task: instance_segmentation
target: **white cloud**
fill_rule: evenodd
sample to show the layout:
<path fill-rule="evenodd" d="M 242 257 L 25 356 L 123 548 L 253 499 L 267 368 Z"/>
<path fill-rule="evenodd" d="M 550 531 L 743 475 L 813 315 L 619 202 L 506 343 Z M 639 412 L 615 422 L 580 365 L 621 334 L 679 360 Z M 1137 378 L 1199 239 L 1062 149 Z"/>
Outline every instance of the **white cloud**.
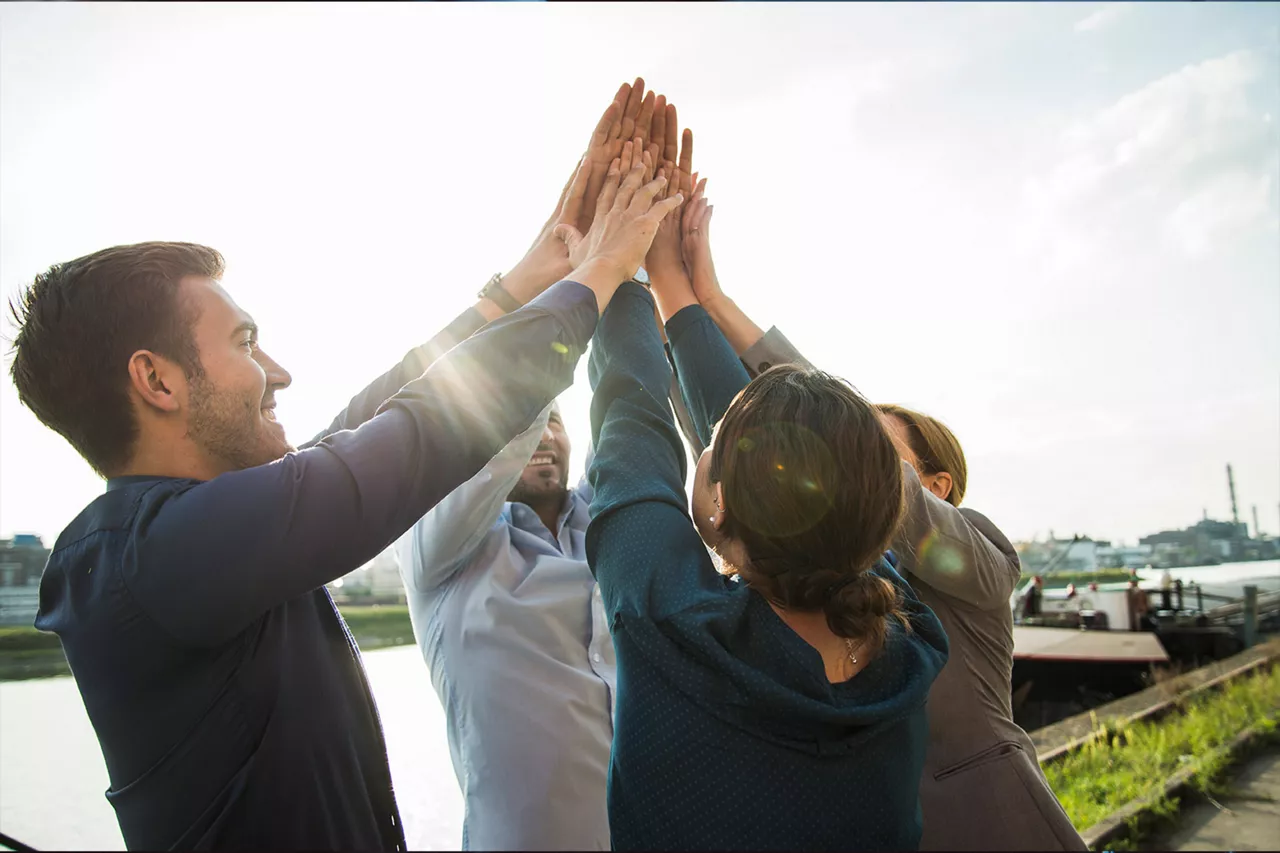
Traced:
<path fill-rule="evenodd" d="M 1209 253 L 1220 238 L 1262 224 L 1268 224 L 1273 230 L 1277 227 L 1273 207 L 1272 175 L 1253 175 L 1246 173 L 1228 173 L 1201 190 L 1190 195 L 1175 207 L 1166 220 L 1167 232 L 1187 254 L 1196 257 Z"/>
<path fill-rule="evenodd" d="M 1210 244 L 1273 218 L 1272 182 L 1276 180 L 1275 129 L 1251 100 L 1250 87 L 1261 78 L 1263 62 L 1248 50 L 1238 52 L 1184 67 L 1116 100 L 1113 104 L 1066 127 L 1049 164 L 1024 183 L 1024 201 L 1030 218 L 1026 227 L 1037 251 L 1060 243 L 1073 246 L 1070 256 L 1089 257 L 1077 243 L 1090 239 L 1101 240 L 1118 233 L 1132 233 L 1133 227 L 1165 222 L 1188 254 L 1204 253 Z"/>
<path fill-rule="evenodd" d="M 1127 2 L 1120 2 L 1106 5 L 1076 23 L 1074 27 L 1075 32 L 1084 32 L 1097 30 L 1110 25 L 1130 11 L 1133 3 Z"/>

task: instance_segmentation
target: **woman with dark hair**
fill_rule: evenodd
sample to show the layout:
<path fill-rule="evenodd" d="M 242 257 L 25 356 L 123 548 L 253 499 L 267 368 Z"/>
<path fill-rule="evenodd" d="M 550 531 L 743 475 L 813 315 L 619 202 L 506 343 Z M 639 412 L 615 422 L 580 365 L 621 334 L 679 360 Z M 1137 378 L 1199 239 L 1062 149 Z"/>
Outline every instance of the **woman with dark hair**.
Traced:
<path fill-rule="evenodd" d="M 739 360 L 696 299 L 679 263 L 678 229 L 660 229 L 646 264 L 693 421 L 709 446 L 696 464 L 691 519 L 685 493 L 685 452 L 667 400 L 672 374 L 654 318 L 654 298 L 635 282 L 618 291 L 595 334 L 591 358 L 594 501 L 585 547 L 610 619 L 618 661 L 618 689 L 608 799 L 614 849 L 914 849 L 920 836 L 918 788 L 928 738 L 924 704 L 931 683 L 946 661 L 946 639 L 937 620 L 882 556 L 902 515 L 902 470 L 893 444 L 873 407 L 846 383 L 817 371 L 780 367 L 750 382 Z M 717 572 L 708 545 L 724 564 Z"/>
<path fill-rule="evenodd" d="M 939 676 L 929 698 L 929 744 L 920 791 L 924 825 L 921 850 L 1083 850 L 1087 849 L 1046 782 L 1031 740 L 1013 720 L 1011 686 L 1014 642 L 1010 600 L 1020 573 L 1020 561 L 1012 544 L 988 518 L 961 504 L 967 484 L 967 467 L 961 445 L 949 428 L 937 420 L 901 406 L 883 405 L 876 407 L 901 454 L 905 512 L 892 541 L 892 553 L 912 588 L 940 619 L 950 641 L 950 660 Z M 711 261 L 708 231 L 711 210 L 702 196 L 703 182 L 682 211 L 683 259 L 690 271 L 696 295 L 740 355 L 749 372 L 767 372 L 772 364 L 809 364 L 775 328 L 765 334 L 721 291 Z"/>

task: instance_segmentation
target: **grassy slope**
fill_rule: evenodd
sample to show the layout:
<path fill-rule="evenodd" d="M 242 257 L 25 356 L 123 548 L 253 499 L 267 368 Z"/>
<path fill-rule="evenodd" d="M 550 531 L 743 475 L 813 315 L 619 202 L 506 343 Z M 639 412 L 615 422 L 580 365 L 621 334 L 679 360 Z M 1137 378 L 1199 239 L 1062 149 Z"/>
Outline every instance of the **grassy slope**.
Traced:
<path fill-rule="evenodd" d="M 1280 666 L 1268 671 L 1230 683 L 1221 690 L 1195 697 L 1184 709 L 1151 723 L 1140 723 L 1119 731 L 1108 727 L 1090 744 L 1044 767 L 1046 776 L 1075 827 L 1083 831 L 1131 801 L 1157 794 L 1172 773 L 1189 765 L 1196 766 L 1196 786 L 1206 790 L 1223 767 L 1223 760 L 1212 754 L 1243 730 L 1253 725 L 1274 734 L 1280 715 Z"/>

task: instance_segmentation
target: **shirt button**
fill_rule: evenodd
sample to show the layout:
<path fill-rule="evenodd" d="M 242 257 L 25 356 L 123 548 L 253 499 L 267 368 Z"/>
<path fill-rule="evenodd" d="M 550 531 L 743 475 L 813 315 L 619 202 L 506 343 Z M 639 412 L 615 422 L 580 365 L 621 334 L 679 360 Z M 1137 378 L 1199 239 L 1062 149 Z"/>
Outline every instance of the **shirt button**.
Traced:
<path fill-rule="evenodd" d="M 598 663 L 602 661 L 602 656 L 597 652 L 592 654 L 592 660 Z"/>

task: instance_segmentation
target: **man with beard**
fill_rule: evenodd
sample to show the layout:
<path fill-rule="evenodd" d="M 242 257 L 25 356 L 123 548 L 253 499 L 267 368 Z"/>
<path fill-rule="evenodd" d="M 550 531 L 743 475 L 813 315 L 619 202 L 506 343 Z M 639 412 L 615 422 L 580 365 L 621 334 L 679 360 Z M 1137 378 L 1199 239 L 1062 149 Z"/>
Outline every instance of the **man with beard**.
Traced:
<path fill-rule="evenodd" d="M 396 544 L 416 637 L 445 712 L 452 760 L 464 800 L 463 849 L 609 850 L 610 844 L 605 791 L 612 738 L 612 705 L 615 682 L 614 650 L 599 592 L 586 560 L 585 541 L 591 490 L 585 480 L 568 489 L 569 441 L 557 407 L 552 404 L 477 474 L 445 499 Z M 613 108 L 623 116 L 621 122 L 600 121 L 587 153 L 588 161 L 607 162 L 621 144 L 623 165 L 642 150 L 660 154 L 674 190 L 691 188 L 691 146 L 679 147 L 676 109 L 637 82 L 619 89 Z M 640 147 L 620 141 L 631 128 L 640 139 Z"/>
<path fill-rule="evenodd" d="M 531 303 L 494 322 L 425 367 L 447 342 L 415 352 L 364 391 L 313 446 L 294 451 L 274 415 L 275 397 L 292 379 L 259 345 L 257 326 L 221 287 L 223 260 L 215 250 L 185 242 L 117 246 L 49 268 L 20 297 L 12 376 L 23 404 L 70 442 L 108 485 L 58 537 L 42 578 L 36 627 L 58 634 L 102 750 L 111 784 L 107 792 L 129 849 L 406 849 L 377 712 L 354 642 L 323 585 L 367 562 L 488 461 L 571 383 L 575 366 L 614 290 L 639 267 L 660 220 L 680 200 L 653 202 L 661 181 L 644 184 L 645 167 L 609 171 L 585 238 L 575 230 L 590 171 L 584 160 L 566 187 L 556 212 L 509 281 L 530 287 Z M 498 313 L 486 297 L 477 309 Z"/>

